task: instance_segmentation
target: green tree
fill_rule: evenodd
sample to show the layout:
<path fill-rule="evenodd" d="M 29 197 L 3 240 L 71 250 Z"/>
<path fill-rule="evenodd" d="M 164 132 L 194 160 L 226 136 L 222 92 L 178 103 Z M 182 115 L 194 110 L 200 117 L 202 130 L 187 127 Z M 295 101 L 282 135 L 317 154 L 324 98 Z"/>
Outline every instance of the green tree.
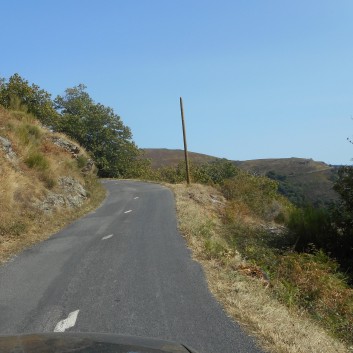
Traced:
<path fill-rule="evenodd" d="M 143 164 L 139 161 L 140 152 L 132 140 L 131 130 L 123 124 L 120 117 L 114 113 L 113 109 L 105 106 L 99 103 L 95 103 L 86 91 L 86 87 L 81 84 L 72 88 L 68 88 L 63 96 L 57 96 L 55 100 L 55 106 L 61 116 L 56 126 L 57 130 L 65 133 L 76 140 L 87 150 L 92 154 L 98 168 L 100 177 L 119 177 L 130 176 L 134 173 L 138 173 L 138 166 Z"/>
<path fill-rule="evenodd" d="M 342 166 L 338 171 L 338 179 L 335 184 L 334 186 L 334 190 L 340 195 L 341 199 L 344 203 L 345 206 L 349 212 L 353 212 L 353 167 L 351 166 Z"/>
<path fill-rule="evenodd" d="M 58 114 L 51 99 L 51 95 L 37 85 L 34 84 L 30 85 L 29 82 L 16 73 L 10 77 L 8 81 L 4 79 L 0 79 L 0 104 L 4 106 L 5 108 L 13 110 L 24 110 L 32 114 L 42 122 L 45 126 L 53 126 L 58 118 Z"/>
<path fill-rule="evenodd" d="M 333 221 L 336 225 L 338 237 L 337 252 L 339 257 L 344 258 L 349 265 L 347 266 L 352 274 L 352 281 L 353 279 L 353 269 L 351 264 L 351 260 L 353 255 L 353 166 L 342 166 L 338 172 L 338 179 L 334 186 L 335 191 L 340 195 L 340 202 L 336 203 L 332 208 Z"/>

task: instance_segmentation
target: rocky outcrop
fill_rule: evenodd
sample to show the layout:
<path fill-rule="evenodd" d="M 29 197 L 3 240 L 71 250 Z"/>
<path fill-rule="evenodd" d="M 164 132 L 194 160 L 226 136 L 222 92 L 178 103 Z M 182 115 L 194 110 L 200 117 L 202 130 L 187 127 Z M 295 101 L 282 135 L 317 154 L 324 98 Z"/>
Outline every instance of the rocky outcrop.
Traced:
<path fill-rule="evenodd" d="M 1 136 L 0 137 L 0 146 L 5 153 L 6 158 L 12 162 L 17 162 L 18 159 L 16 153 L 13 151 L 11 142 L 7 139 Z"/>
<path fill-rule="evenodd" d="M 6 159 L 9 161 L 12 166 L 16 171 L 21 172 L 19 165 L 19 159 L 15 151 L 13 150 L 11 141 L 4 137 L 0 136 L 0 149 L 2 149 L 4 151 Z"/>
<path fill-rule="evenodd" d="M 86 164 L 81 170 L 82 173 L 85 174 L 89 174 L 93 172 L 95 168 L 95 167 L 94 163 L 92 159 L 88 159 Z"/>
<path fill-rule="evenodd" d="M 76 159 L 80 156 L 81 152 L 80 148 L 78 146 L 62 137 L 56 136 L 51 136 L 51 141 L 56 145 L 70 153 L 71 153 L 72 157 Z M 90 174 L 94 171 L 95 167 L 94 163 L 92 159 L 87 159 L 85 166 L 81 169 L 82 173 L 86 174 Z"/>
<path fill-rule="evenodd" d="M 61 137 L 55 136 L 51 136 L 51 141 L 56 145 L 62 148 L 72 154 L 73 158 L 77 158 L 80 152 L 80 148 L 76 145 L 68 141 Z"/>
<path fill-rule="evenodd" d="M 53 193 L 55 192 L 48 191 L 46 198 L 38 204 L 38 208 L 45 212 L 51 212 L 58 207 L 63 208 L 76 208 L 81 206 L 87 197 L 87 192 L 85 189 L 78 181 L 71 177 L 62 177 L 58 179 L 58 183 L 61 192 Z"/>

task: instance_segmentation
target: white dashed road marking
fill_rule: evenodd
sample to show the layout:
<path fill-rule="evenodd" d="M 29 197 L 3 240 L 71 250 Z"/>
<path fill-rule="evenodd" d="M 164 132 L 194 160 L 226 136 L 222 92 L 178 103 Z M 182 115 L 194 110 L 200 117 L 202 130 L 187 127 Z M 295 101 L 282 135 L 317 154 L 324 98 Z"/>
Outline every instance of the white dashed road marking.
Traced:
<path fill-rule="evenodd" d="M 104 240 L 108 239 L 114 236 L 113 235 L 113 234 L 112 234 L 105 236 L 101 239 Z"/>
<path fill-rule="evenodd" d="M 54 330 L 54 332 L 65 332 L 65 330 L 66 330 L 74 326 L 76 326 L 75 325 L 79 311 L 80 310 L 76 310 L 76 311 L 71 312 L 66 319 L 59 321 Z"/>
<path fill-rule="evenodd" d="M 132 210 L 128 210 L 128 211 L 123 212 L 126 214 L 132 212 Z"/>
<path fill-rule="evenodd" d="M 136 197 L 133 199 L 138 199 L 140 197 Z"/>

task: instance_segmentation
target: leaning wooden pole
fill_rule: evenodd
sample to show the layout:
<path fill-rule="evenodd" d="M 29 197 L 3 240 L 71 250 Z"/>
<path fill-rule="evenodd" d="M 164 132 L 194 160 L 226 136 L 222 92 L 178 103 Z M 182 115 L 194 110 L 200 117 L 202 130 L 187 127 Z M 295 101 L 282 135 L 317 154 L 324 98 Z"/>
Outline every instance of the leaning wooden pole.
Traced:
<path fill-rule="evenodd" d="M 187 148 L 186 131 L 185 127 L 184 114 L 182 97 L 180 97 L 180 106 L 181 112 L 182 126 L 183 132 L 184 150 L 185 159 L 186 171 L 186 179 L 188 186 L 190 183 L 190 174 L 189 169 L 188 152 Z"/>

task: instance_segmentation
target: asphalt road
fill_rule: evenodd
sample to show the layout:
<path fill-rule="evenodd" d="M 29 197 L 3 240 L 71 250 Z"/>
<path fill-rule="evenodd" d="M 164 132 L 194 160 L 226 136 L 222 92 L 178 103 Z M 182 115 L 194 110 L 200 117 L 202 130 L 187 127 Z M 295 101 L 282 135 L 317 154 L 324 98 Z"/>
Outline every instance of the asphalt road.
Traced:
<path fill-rule="evenodd" d="M 159 185 L 128 181 L 104 181 L 110 194 L 100 208 L 70 225 L 47 240 L 25 251 L 0 268 L 0 334 L 64 331 L 69 332 L 104 332 L 152 337 L 181 342 L 195 348 L 201 353 L 262 352 L 255 345 L 254 340 L 245 334 L 240 327 L 229 319 L 209 291 L 200 265 L 193 261 L 183 239 L 177 229 L 174 200 L 171 191 Z"/>

